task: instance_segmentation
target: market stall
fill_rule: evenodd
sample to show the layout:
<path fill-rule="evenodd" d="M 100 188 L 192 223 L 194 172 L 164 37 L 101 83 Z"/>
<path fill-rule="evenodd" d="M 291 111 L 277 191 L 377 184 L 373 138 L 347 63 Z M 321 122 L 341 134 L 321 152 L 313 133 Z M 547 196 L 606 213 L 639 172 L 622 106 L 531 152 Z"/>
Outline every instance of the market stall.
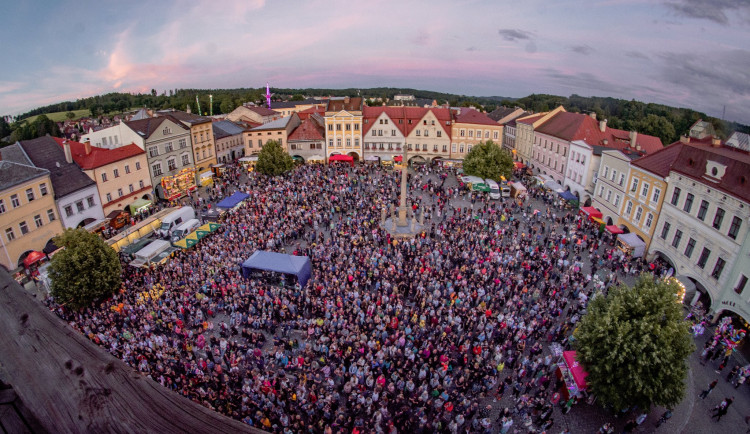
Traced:
<path fill-rule="evenodd" d="M 564 351 L 562 361 L 558 363 L 557 377 L 563 380 L 565 385 L 562 391 L 564 400 L 569 400 L 572 396 L 581 397 L 581 392 L 587 389 L 586 378 L 588 374 L 579 363 L 576 359 L 576 351 Z"/>
<path fill-rule="evenodd" d="M 145 212 L 152 205 L 152 201 L 145 199 L 138 199 L 129 205 L 129 210 L 131 215 L 134 216 L 141 212 Z"/>
<path fill-rule="evenodd" d="M 628 233 L 626 234 L 619 234 L 617 238 L 617 248 L 627 254 L 631 255 L 632 258 L 639 258 L 643 256 L 647 244 L 634 233 Z"/>
<path fill-rule="evenodd" d="M 349 163 L 352 167 L 354 164 L 354 160 L 352 156 L 346 155 L 337 154 L 329 157 L 329 163 L 334 162 L 338 162 Z"/>
<path fill-rule="evenodd" d="M 526 196 L 527 194 L 527 190 L 525 186 L 521 183 L 519 182 L 511 182 L 513 183 L 509 183 L 509 185 L 511 189 L 511 196 L 515 198 L 522 198 Z"/>
<path fill-rule="evenodd" d="M 610 233 L 616 235 L 625 233 L 624 232 L 619 226 L 613 225 L 607 225 L 605 229 Z"/>
<path fill-rule="evenodd" d="M 161 190 L 162 198 L 169 201 L 177 199 L 195 190 L 196 188 L 196 169 L 193 167 L 183 169 L 175 175 L 162 177 L 161 182 Z"/>
<path fill-rule="evenodd" d="M 234 208 L 238 206 L 250 196 L 245 193 L 239 192 L 235 192 L 230 196 L 224 199 L 215 205 L 217 208 L 226 209 L 230 209 Z"/>
<path fill-rule="evenodd" d="M 593 207 L 589 206 L 590 207 L 584 207 L 580 208 L 579 213 L 586 216 L 591 220 L 595 218 L 601 219 L 603 215 L 600 211 Z"/>
<path fill-rule="evenodd" d="M 325 161 L 324 157 L 319 155 L 314 155 L 310 157 L 307 160 L 308 163 L 313 163 L 317 164 L 324 163 Z"/>
<path fill-rule="evenodd" d="M 213 185 L 213 172 L 211 171 L 206 171 L 199 174 L 199 182 L 200 186 L 206 186 Z"/>

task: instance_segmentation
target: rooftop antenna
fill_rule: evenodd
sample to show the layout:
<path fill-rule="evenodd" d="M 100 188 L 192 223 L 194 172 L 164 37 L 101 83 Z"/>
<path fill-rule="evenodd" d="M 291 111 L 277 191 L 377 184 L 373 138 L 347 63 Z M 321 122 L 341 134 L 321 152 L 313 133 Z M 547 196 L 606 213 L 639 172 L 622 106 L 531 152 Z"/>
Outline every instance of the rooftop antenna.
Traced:
<path fill-rule="evenodd" d="M 723 106 L 722 117 L 722 121 L 725 121 L 725 115 L 726 109 L 726 105 Z"/>
<path fill-rule="evenodd" d="M 271 96 L 273 95 L 270 91 L 269 83 L 267 81 L 267 89 L 265 97 L 266 97 L 267 104 L 267 108 L 271 109 Z"/>

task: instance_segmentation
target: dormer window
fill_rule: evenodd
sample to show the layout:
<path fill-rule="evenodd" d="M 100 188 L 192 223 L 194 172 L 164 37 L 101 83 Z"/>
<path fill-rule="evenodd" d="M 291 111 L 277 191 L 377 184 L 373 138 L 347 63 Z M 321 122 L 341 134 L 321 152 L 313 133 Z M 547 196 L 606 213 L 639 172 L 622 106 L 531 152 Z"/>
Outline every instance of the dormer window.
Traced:
<path fill-rule="evenodd" d="M 163 133 L 164 135 L 171 134 L 171 129 L 169 127 L 165 127 L 163 130 Z"/>

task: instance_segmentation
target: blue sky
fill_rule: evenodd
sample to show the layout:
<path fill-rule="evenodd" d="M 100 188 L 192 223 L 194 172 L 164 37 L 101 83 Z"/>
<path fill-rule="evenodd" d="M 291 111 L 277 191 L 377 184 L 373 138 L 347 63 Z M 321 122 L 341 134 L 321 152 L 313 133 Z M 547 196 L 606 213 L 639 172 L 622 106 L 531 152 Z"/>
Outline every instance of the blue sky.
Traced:
<path fill-rule="evenodd" d="M 727 119 L 750 124 L 750 2 L 746 0 L 675 0 L 503 1 L 457 0 L 341 1 L 337 0 L 161 1 L 94 2 L 64 1 L 16 2 L 5 5 L 0 33 L 7 59 L 0 71 L 0 114 L 15 114 L 41 105 L 114 91 L 147 92 L 154 89 L 261 87 L 268 81 L 272 87 L 408 87 L 469 95 L 522 97 L 532 93 L 595 95 L 647 101 L 692 108 L 720 117 L 725 105 Z"/>

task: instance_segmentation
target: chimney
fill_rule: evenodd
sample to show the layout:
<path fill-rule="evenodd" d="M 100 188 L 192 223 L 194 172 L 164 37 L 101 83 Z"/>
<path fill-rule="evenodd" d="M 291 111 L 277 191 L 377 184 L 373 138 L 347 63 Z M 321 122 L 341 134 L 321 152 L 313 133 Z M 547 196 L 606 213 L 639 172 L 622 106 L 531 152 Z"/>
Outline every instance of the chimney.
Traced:
<path fill-rule="evenodd" d="M 72 163 L 73 162 L 71 150 L 69 142 L 66 140 L 64 140 L 63 143 L 65 158 L 68 163 Z"/>
<path fill-rule="evenodd" d="M 149 117 L 154 117 L 154 111 L 151 109 L 147 109 L 147 113 Z"/>
<path fill-rule="evenodd" d="M 637 144 L 637 134 L 639 134 L 635 131 L 631 131 L 629 132 L 630 142 L 630 147 L 632 148 L 636 148 Z"/>
<path fill-rule="evenodd" d="M 590 115 L 590 117 L 594 119 L 595 121 L 597 118 L 597 116 L 595 112 L 591 112 Z"/>
<path fill-rule="evenodd" d="M 712 147 L 721 147 L 721 139 L 716 137 L 713 137 L 711 143 Z"/>
<path fill-rule="evenodd" d="M 605 132 L 606 131 L 607 119 L 605 119 L 599 122 L 599 128 L 601 132 Z"/>
<path fill-rule="evenodd" d="M 682 135 L 681 137 L 680 135 L 680 142 L 683 143 L 690 143 L 690 137 L 686 135 Z"/>
<path fill-rule="evenodd" d="M 85 153 L 86 155 L 90 155 L 91 151 L 91 146 L 90 141 L 86 141 L 84 144 L 85 149 Z"/>
<path fill-rule="evenodd" d="M 350 97 L 348 96 L 347 95 L 344 99 L 344 103 L 347 104 L 351 103 L 350 102 Z"/>

